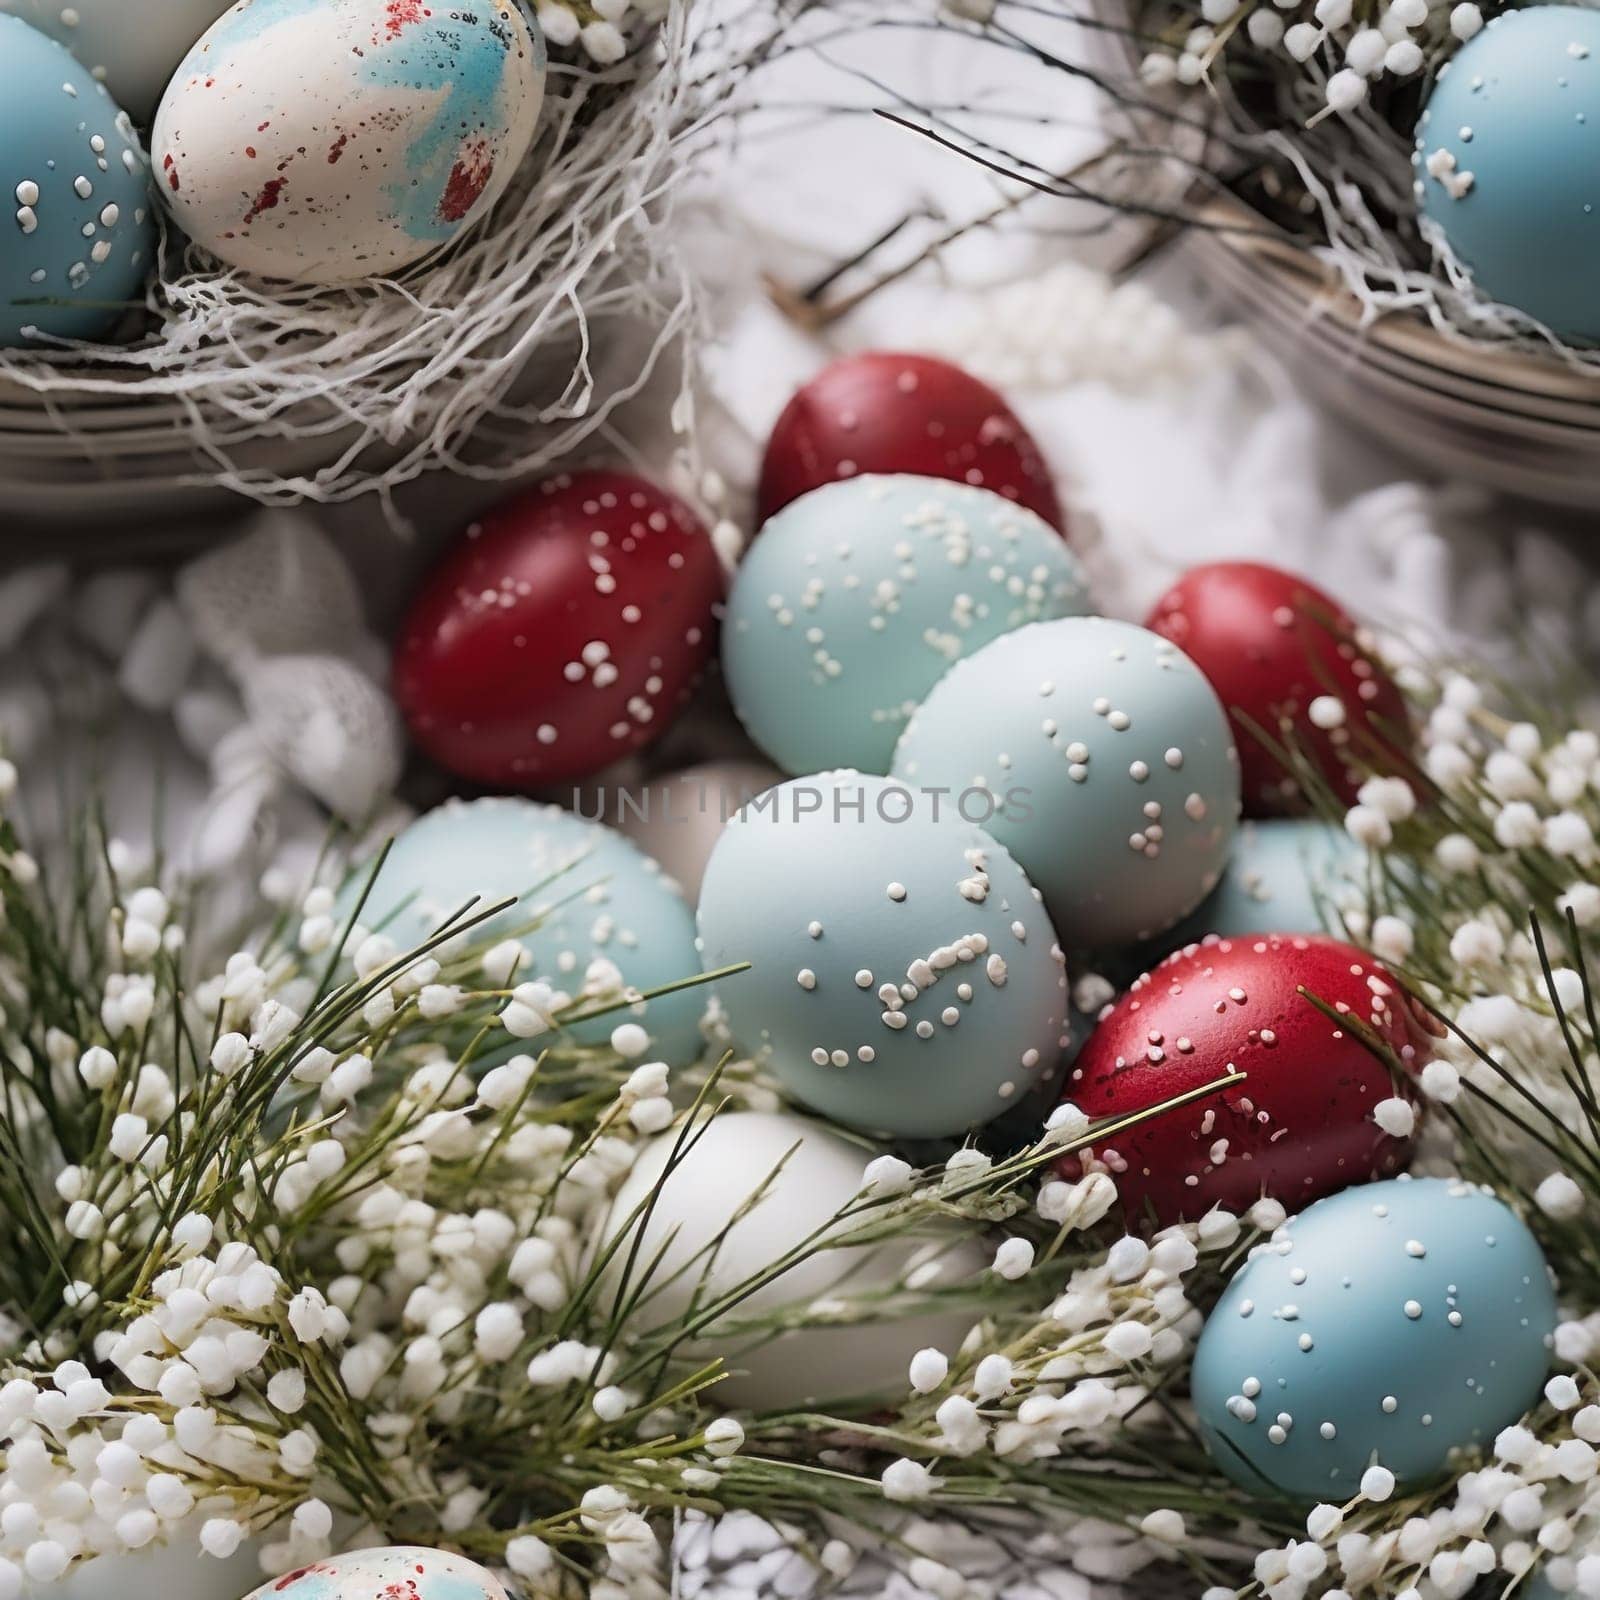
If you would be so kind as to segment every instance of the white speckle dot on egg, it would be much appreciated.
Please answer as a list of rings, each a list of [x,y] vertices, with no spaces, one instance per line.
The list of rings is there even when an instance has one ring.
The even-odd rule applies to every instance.
[[[794,1096],[845,1125],[907,1137],[953,1135],[997,1117],[1056,1065],[1068,1006],[1063,959],[1048,916],[1020,867],[983,829],[961,819],[951,800],[918,795],[877,776],[840,772],[791,781],[769,792],[728,825],[707,866],[698,913],[703,958],[710,968],[748,960],[752,969],[722,981],[719,992],[733,1037],[760,1056]]]
[[[6,239],[0,254],[0,347],[33,345],[36,334],[91,340],[109,335],[130,306],[141,300],[143,283],[154,266],[156,242],[148,164],[127,116],[64,47],[14,15],[0,14],[0,228]]]
[[[735,577],[722,636],[723,662],[732,702],[753,739],[785,770],[797,774],[843,767],[884,774],[907,717],[948,667],[1006,631],[1042,618],[1080,614],[1090,608],[1087,580],[1075,556],[1041,517],[988,490],[915,475],[866,475],[826,485],[792,502],[764,525]]]
[[[1284,1226],[1274,1245],[1260,1248],[1234,1277],[1204,1326],[1193,1366],[1192,1390],[1201,1432],[1219,1468],[1247,1488],[1306,1501],[1341,1502],[1355,1494],[1363,1472],[1375,1461],[1409,1484],[1441,1471],[1453,1449],[1487,1443],[1538,1401],[1548,1370],[1557,1310],[1547,1264],[1531,1232],[1501,1200],[1481,1189],[1455,1180],[1401,1178],[1347,1189],[1316,1203]],[[1283,1439],[1272,1437],[1268,1424],[1282,1415]]]
[[[539,28],[515,0],[489,0],[471,9],[446,10],[411,0],[243,0],[208,29],[177,69],[156,115],[152,144],[160,193],[186,234],[226,262],[267,277],[333,285],[400,270],[449,243],[493,207],[531,147],[545,90],[545,49]]]
[[[142,4],[131,0],[0,0],[0,13],[12,12],[68,47],[79,61],[107,86],[114,98],[142,123],[147,122],[176,67],[203,32],[229,7],[233,0],[167,0]]]
[[[272,1580],[246,1596],[244,1600],[372,1600],[378,1596],[404,1596],[406,1600],[507,1600],[504,1588],[489,1571],[457,1554],[419,1547],[395,1546],[354,1551],[317,1560],[284,1577]]]
[[[1072,947],[1117,946],[1154,936],[1178,923],[1221,880],[1240,809],[1240,769],[1224,710],[1196,665],[1168,640],[1129,623],[1100,618],[1069,618],[1034,624],[1008,633],[950,669],[908,725],[895,752],[894,777],[911,788],[988,789],[993,810],[984,826],[1009,850],[1042,891],[1056,927]]]
[[[515,982],[542,980],[577,999],[591,961],[613,962],[627,985],[644,992],[699,974],[691,912],[656,863],[613,830],[550,806],[510,797],[448,802],[417,820],[397,838],[362,910],[362,925],[392,938],[403,952],[421,944],[476,895],[479,909],[515,896],[519,903],[467,935],[476,946],[539,918],[539,926],[520,936],[530,960],[516,972]],[[655,1051],[677,1063],[699,1055],[706,989],[692,988],[578,1023],[571,1031],[580,1042],[602,1045],[622,1022],[641,1022]],[[358,868],[342,893],[341,914],[350,913],[370,874]]]
[[[753,1279],[827,1223],[859,1192],[865,1167],[875,1152],[792,1113],[719,1114],[662,1184],[678,1136],[664,1133],[644,1149],[613,1201],[605,1239],[627,1230],[634,1212],[661,1184],[637,1259],[646,1261],[665,1250],[637,1313],[638,1325],[649,1329],[683,1316],[697,1295],[725,1295]],[[930,1345],[954,1351],[981,1312],[981,1306],[943,1308],[896,1319],[869,1302],[858,1321],[794,1330],[780,1337],[725,1332],[714,1325],[686,1357],[695,1362],[722,1355],[733,1375],[715,1387],[716,1401],[762,1409],[904,1391],[906,1367],[915,1351]],[[937,1266],[937,1286],[954,1288],[977,1279],[987,1259],[976,1243],[952,1234],[944,1244],[926,1235],[816,1251],[742,1300],[733,1318],[759,1318],[785,1306],[806,1306],[824,1297],[867,1295],[898,1283],[925,1251]],[[612,1265],[610,1282],[619,1287],[620,1264]]]

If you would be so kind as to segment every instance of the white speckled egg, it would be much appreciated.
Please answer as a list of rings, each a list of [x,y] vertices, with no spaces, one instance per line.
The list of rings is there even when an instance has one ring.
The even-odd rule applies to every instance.
[[[641,1326],[655,1327],[684,1315],[704,1282],[704,1295],[724,1295],[755,1278],[826,1225],[861,1189],[864,1168],[876,1153],[792,1113],[720,1114],[661,1185],[678,1135],[665,1133],[645,1148],[613,1201],[605,1238],[625,1232],[638,1206],[661,1184],[638,1258],[642,1263],[662,1254],[638,1313]],[[748,1295],[725,1326],[714,1326],[687,1356],[698,1362],[722,1355],[733,1375],[715,1387],[717,1402],[767,1409],[904,1391],[906,1366],[916,1350],[932,1345],[953,1352],[982,1311],[978,1304],[899,1315],[869,1300],[859,1320],[795,1329],[777,1339],[736,1332],[736,1319],[769,1316],[784,1306],[807,1306],[826,1296],[872,1295],[901,1281],[914,1260],[936,1273],[936,1286],[954,1288],[976,1280],[987,1259],[975,1243],[953,1235],[943,1244],[926,1236],[817,1251]]]
[[[1347,1189],[1309,1207],[1251,1255],[1208,1318],[1196,1351],[1191,1384],[1199,1426],[1216,1463],[1229,1477],[1258,1491],[1338,1504],[1355,1495],[1364,1470],[1376,1461],[1405,1484],[1437,1474],[1456,1448],[1486,1444],[1538,1401],[1548,1370],[1557,1309],[1546,1260],[1528,1227],[1494,1194],[1451,1179],[1397,1179]]]
[[[399,1546],[355,1551],[319,1560],[283,1578],[272,1580],[246,1596],[244,1600],[381,1600],[382,1596],[406,1600],[507,1600],[504,1588],[489,1571],[459,1555],[424,1548]]]
[[[950,1136],[993,1119],[1050,1072],[1068,1041],[1064,961],[1049,919],[1022,870],[986,831],[961,818],[952,799],[921,795],[879,777],[843,772],[790,781],[745,808],[724,832],[707,867],[698,910],[703,957],[709,968],[749,960],[751,968],[718,986],[731,1032],[746,1049],[761,1054],[792,1094],[842,1124],[904,1137]]]
[[[422,0],[241,0],[205,34],[179,67],[158,108],[152,143],[160,191],[185,232],[225,261],[264,276],[326,285],[396,272],[447,244],[486,213],[506,187],[532,144],[543,96],[546,58],[541,34],[515,0],[490,0],[473,7],[422,4]]]
[[[884,774],[905,721],[950,665],[1008,630],[1040,619],[1085,613],[1090,607],[1087,579],[1075,556],[1041,517],[989,490],[916,475],[867,475],[825,485],[791,503],[766,523],[736,574],[723,631],[723,661],[733,705],[754,739],[788,772],[798,774],[843,767]]]
[[[180,1594],[184,1600],[235,1600],[253,1584],[259,1582],[261,1571],[259,1542],[247,1539],[231,1557],[219,1558],[206,1555],[199,1544],[199,1531],[205,1518],[197,1515],[177,1525],[164,1526],[158,1539],[136,1550],[110,1552],[74,1565],[62,1578],[48,1584],[34,1583],[24,1588],[25,1600],[104,1600],[115,1595],[146,1597]]]
[[[1039,886],[1061,937],[1074,948],[1125,945],[1168,929],[1202,900],[1222,876],[1240,809],[1240,768],[1224,710],[1199,669],[1171,642],[1132,624],[1098,617],[1040,622],[1005,635],[953,668],[934,688],[899,740],[892,773],[907,785],[988,792],[994,811],[984,824]]]
[[[396,839],[361,912],[364,926],[383,930],[403,951],[417,947],[476,895],[482,907],[515,897],[519,903],[469,934],[474,944],[538,921],[521,939],[530,959],[516,981],[540,979],[577,999],[592,962],[610,962],[630,987],[647,992],[699,973],[691,912],[656,863],[613,830],[551,806],[516,798],[447,802],[416,821]],[[702,1047],[698,1024],[707,999],[704,988],[694,987],[575,1025],[572,1034],[581,1042],[602,1043],[619,1023],[634,1020],[646,1027],[653,1051],[675,1062],[692,1060]],[[345,890],[341,909],[351,910],[371,874],[358,870]]]
[[[127,116],[64,47],[18,17],[0,14],[0,239],[0,347],[34,344],[36,332],[66,338],[92,339],[107,335],[141,294],[143,282],[154,263],[156,232],[148,186],[149,168]]]
[[[0,0],[0,12],[13,12],[64,44],[139,122],[147,123],[177,65],[202,33],[227,9],[232,0],[166,0],[142,5],[129,0]]]

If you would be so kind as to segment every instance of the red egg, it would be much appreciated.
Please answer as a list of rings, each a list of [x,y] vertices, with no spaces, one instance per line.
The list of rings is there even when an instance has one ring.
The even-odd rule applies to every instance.
[[[966,371],[946,361],[924,355],[872,352],[836,360],[796,393],[779,418],[767,446],[758,493],[758,520],[763,522],[792,501],[825,484],[860,474],[915,474],[982,486],[1030,509],[1059,530],[1065,528],[1063,513],[1048,469],[1033,438],[999,394]]]
[[[686,505],[643,479],[617,472],[593,471],[554,477],[498,506],[470,529],[425,582],[401,631],[392,675],[398,704],[417,744],[451,772],[487,786],[534,788],[587,776],[659,738],[689,695],[714,646],[714,614],[725,592],[722,569],[706,530]]]
[[[1306,799],[1296,778],[1261,740],[1257,728],[1281,743],[1289,733],[1347,806],[1368,770],[1409,742],[1407,712],[1400,690],[1368,648],[1354,622],[1331,598],[1301,578],[1264,564],[1223,562],[1193,568],[1156,604],[1145,625],[1174,642],[1199,665],[1229,712],[1241,761],[1245,815],[1264,818],[1306,809]],[[1312,703],[1323,697],[1343,703],[1343,725],[1319,728],[1311,716]]]
[[[1409,1079],[1399,1082],[1350,1027],[1338,1025],[1298,990],[1302,988],[1369,1029],[1413,1072],[1430,1059],[1429,1031],[1401,985],[1368,955],[1333,938],[1262,935],[1230,939],[1210,938],[1176,952],[1138,980],[1106,1012],[1074,1064],[1063,1095],[1095,1120],[1135,1112],[1237,1071],[1239,1084],[1115,1134],[1088,1154],[1114,1176],[1129,1219],[1161,1225],[1199,1217],[1216,1205],[1239,1213],[1266,1195],[1295,1211],[1331,1192],[1403,1170],[1410,1158],[1411,1140],[1386,1133],[1372,1117],[1375,1105],[1394,1096],[1412,1098]]]

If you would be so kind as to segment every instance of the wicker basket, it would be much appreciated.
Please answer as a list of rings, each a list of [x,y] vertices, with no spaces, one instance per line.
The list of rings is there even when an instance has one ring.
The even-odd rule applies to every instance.
[[[1363,324],[1362,308],[1329,271],[1296,247],[1269,236],[1268,225],[1235,200],[1210,205],[1204,220],[1217,226],[1192,230],[1191,246],[1211,282],[1288,366],[1308,393],[1342,418],[1431,473],[1566,509],[1600,509],[1600,379],[1559,363],[1512,352],[1483,350],[1447,338],[1420,320],[1394,315]]]

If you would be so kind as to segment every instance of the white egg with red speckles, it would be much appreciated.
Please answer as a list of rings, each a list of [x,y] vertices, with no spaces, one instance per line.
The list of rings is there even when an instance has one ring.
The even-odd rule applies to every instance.
[[[506,188],[532,145],[544,93],[546,51],[536,23],[516,0],[489,0],[469,8],[400,0],[239,0],[196,44],[176,70],[157,111],[151,145],[161,193],[183,231],[225,262],[263,276],[316,284],[339,284],[399,271],[449,244],[486,214]]]
[[[962,818],[954,799],[919,795],[880,777],[839,771],[784,783],[745,807],[725,830],[706,869],[698,910],[702,957],[709,968],[749,961],[751,969],[722,981],[719,992],[733,1038],[763,1059],[793,1095],[842,1124],[909,1138],[957,1134],[1000,1115],[1052,1072],[1069,1039],[1064,959],[1049,918],[1021,868],[987,832]]]
[[[420,1547],[398,1546],[358,1550],[314,1561],[284,1577],[268,1581],[244,1600],[373,1600],[377,1597],[402,1597],[406,1600],[506,1600],[506,1590],[488,1570],[454,1553]]]
[[[895,752],[893,775],[910,786],[988,793],[992,810],[985,825],[1038,884],[1058,931],[1072,948],[1121,946],[1164,931],[1197,906],[1222,877],[1240,809],[1240,767],[1222,704],[1195,664],[1172,643],[1132,624],[1103,618],[1073,617],[1033,624],[1003,635],[948,671],[909,722]]]
[[[174,71],[196,40],[229,6],[233,0],[161,0],[155,4],[139,4],[131,0],[0,0],[0,13],[12,12],[67,46],[139,123],[147,122]]]

